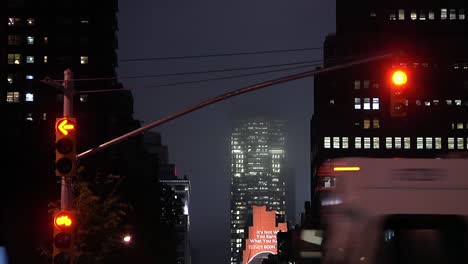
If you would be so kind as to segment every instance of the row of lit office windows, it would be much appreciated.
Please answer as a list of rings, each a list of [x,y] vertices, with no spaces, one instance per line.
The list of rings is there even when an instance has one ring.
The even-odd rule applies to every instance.
[[[30,55],[26,56],[21,55],[23,54],[13,53],[9,53],[7,57],[7,63],[10,64],[16,64],[16,65],[24,63],[30,64],[34,64],[36,61],[35,56]],[[89,60],[88,56],[80,56],[80,64],[88,64]],[[46,55],[42,57],[42,62],[44,63],[48,63],[48,55],[47,57]],[[24,56],[25,57],[25,61],[23,61]]]
[[[354,98],[354,109],[357,110],[378,110],[380,109],[380,105],[379,98]],[[436,99],[432,100],[422,100],[418,99],[414,101],[416,106],[429,106],[433,105],[434,106],[438,106],[441,104],[440,100]],[[456,105],[454,106],[462,106],[462,100],[460,99],[451,100],[453,99],[448,99],[444,101],[446,102],[444,103],[448,106]],[[331,105],[335,104],[335,100],[331,98],[330,103]],[[409,105],[409,101],[407,99],[405,105],[407,106]]]
[[[411,149],[411,137],[387,137],[383,138],[377,137],[354,137],[354,142],[350,142],[349,137],[324,137],[324,149],[350,149],[354,144],[354,149],[378,149],[382,148],[389,149]],[[442,149],[443,137],[415,137],[416,143],[416,149]],[[458,137],[446,137],[447,149],[468,149],[468,138]],[[381,147],[381,144],[385,145]],[[381,138],[383,142],[381,142]]]
[[[391,11],[389,14],[389,20],[398,20],[402,21],[408,19],[415,21],[418,20],[422,21],[429,20],[436,20],[436,12],[433,10],[411,10],[399,9],[396,11]],[[441,8],[439,14],[437,14],[440,20],[466,20],[466,9],[445,8]],[[375,18],[377,15],[375,11],[371,11],[370,16]]]
[[[28,18],[24,19],[19,17],[9,17],[8,20],[8,26],[12,27],[16,26],[20,26],[24,25],[24,22],[26,22],[26,25],[29,26],[33,26],[37,23],[36,22],[35,18]],[[80,24],[89,24],[89,19],[87,18],[81,18],[80,20]],[[66,17],[62,17],[64,21],[58,21],[63,23],[62,24],[70,23],[71,22],[70,20],[66,21],[65,22]]]
[[[20,103],[21,101],[21,93],[18,91],[7,91],[5,99],[6,103]],[[29,92],[25,92],[27,93],[24,93],[24,101],[27,102],[34,102],[34,93]],[[88,100],[88,95],[86,94],[81,94],[83,95],[79,95],[79,99],[80,103],[86,103]],[[58,101],[62,101],[62,99],[57,99]],[[59,95],[62,96],[64,95]]]

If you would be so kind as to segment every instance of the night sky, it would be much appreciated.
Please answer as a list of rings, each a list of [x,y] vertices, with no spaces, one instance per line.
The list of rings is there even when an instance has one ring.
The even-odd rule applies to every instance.
[[[179,85],[163,86],[179,82],[200,80],[261,72],[300,66],[301,65],[238,71],[151,78],[131,78],[127,77],[273,65],[318,60],[322,60],[322,50],[310,50],[280,53],[164,60],[148,60],[124,61],[135,59],[188,56],[312,48],[321,48],[326,35],[335,31],[335,0],[275,0],[237,1],[215,0],[193,1],[155,0],[120,0],[119,5],[119,60],[118,77],[125,87],[133,90],[135,118],[141,120],[144,125],[215,96],[253,84],[296,73],[314,69],[314,67],[229,79]],[[168,145],[170,162],[176,164],[179,177],[188,176],[192,183],[191,218],[192,247],[200,252],[201,263],[229,263],[229,249],[230,135],[234,118],[249,116],[265,116],[283,119],[287,122],[287,165],[296,170],[296,215],[303,211],[303,203],[310,199],[310,121],[313,110],[313,78],[309,77],[242,95],[210,106],[153,129],[162,134],[163,144]]]

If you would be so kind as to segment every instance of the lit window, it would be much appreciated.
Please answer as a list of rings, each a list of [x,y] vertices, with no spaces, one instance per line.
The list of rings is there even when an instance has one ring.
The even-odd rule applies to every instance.
[[[30,36],[27,36],[27,44],[29,45],[33,45],[34,43],[34,37]]]
[[[355,80],[354,83],[354,88],[355,90],[359,90],[361,86],[361,84],[360,80]]]
[[[430,137],[426,137],[425,142],[426,140],[425,144],[426,142],[426,149],[432,149],[433,147],[433,139]]]
[[[430,10],[428,13],[428,19],[431,20],[435,20],[435,15],[434,11]]]
[[[27,113],[26,116],[26,120],[29,121],[33,121],[33,118],[32,113]]]
[[[34,78],[34,76],[32,75],[26,75],[26,79],[29,80],[33,80]]]
[[[457,137],[457,149],[464,149],[464,139],[459,137],[458,139]]]
[[[380,128],[380,126],[379,119],[373,119],[373,128]]]
[[[436,137],[435,140],[435,149],[442,149],[442,141],[441,137]]]
[[[420,13],[419,20],[426,20],[426,12],[423,10],[421,10]]]
[[[370,127],[370,119],[364,119],[363,126],[364,129],[369,129]]]
[[[48,44],[48,38],[46,35],[44,38],[44,44]]]
[[[25,101],[28,102],[33,102],[34,100],[34,95],[31,93],[26,93],[25,97]]]
[[[47,113],[43,113],[42,118],[43,120],[47,120]]]
[[[424,105],[426,106],[430,106],[431,104],[431,102],[429,101],[424,101]]]
[[[338,149],[336,148],[340,148],[340,138],[338,137],[333,137],[333,148]]]
[[[88,56],[81,56],[80,59],[80,63],[83,64],[88,64]]]
[[[396,20],[396,14],[393,12],[392,11],[389,15],[389,20]]]
[[[462,123],[457,123],[456,128],[459,129],[463,129],[464,128],[464,124]]]
[[[20,23],[21,21],[21,19],[19,18],[10,18],[12,17],[8,18],[8,26],[14,26]]]
[[[364,137],[364,148],[366,149],[370,149],[371,147],[371,142],[370,137]]]
[[[80,102],[82,102],[83,103],[88,101],[88,95],[84,94],[80,95],[79,98]]]
[[[438,106],[440,102],[439,100],[435,99],[434,101],[433,99],[433,104],[434,106]]]
[[[379,149],[379,137],[374,137],[373,140],[373,148],[375,149]]]
[[[364,80],[363,83],[363,87],[364,89],[368,89],[369,88],[369,84],[370,84],[369,80]]]
[[[361,149],[362,147],[362,138],[360,137],[355,137],[355,148],[357,149]]]
[[[10,84],[12,84],[14,79],[13,78],[13,74],[8,74],[7,77],[7,82]]]
[[[342,140],[342,146],[344,149],[348,149],[349,148],[349,144],[348,137],[343,137]]]
[[[34,25],[35,25],[35,19],[33,18],[28,18],[27,20],[27,24],[31,26]]]
[[[370,98],[364,98],[363,109],[366,110],[370,110]]]
[[[448,105],[452,105],[452,100],[446,100],[446,104]]]
[[[446,20],[447,18],[447,10],[446,8],[442,8],[441,11],[441,20]]]
[[[20,64],[21,62],[21,54],[8,54],[8,64]]]
[[[19,102],[19,92],[7,92],[7,97],[6,99],[7,103],[15,103]]]
[[[43,62],[46,63],[48,63],[48,57],[46,54],[43,58]]]
[[[335,100],[334,99],[330,99],[329,102],[330,105],[334,105],[335,104]]]
[[[416,11],[412,10],[410,16],[411,20],[416,20],[417,19],[417,15]]]
[[[81,19],[80,22],[82,24],[89,24],[89,20],[87,19]]]
[[[457,106],[461,106],[463,104],[461,103],[462,101],[458,99],[457,100],[453,100],[455,101],[455,105]]]
[[[459,12],[459,20],[465,20],[465,9],[460,9]]]
[[[416,105],[419,106],[421,105],[421,100],[416,100]]]
[[[379,98],[372,98],[372,109],[375,110],[379,110],[380,106],[379,105]]]
[[[452,20],[456,20],[457,16],[456,15],[456,9],[450,9],[449,12],[449,19]]]
[[[396,137],[394,138],[395,142],[395,149],[401,149],[401,143],[402,143],[401,141],[401,137]]]
[[[354,109],[358,109],[357,110],[361,109],[361,99],[359,98],[354,98]]]
[[[403,9],[399,9],[398,12],[398,19],[401,20],[405,20],[405,10]]]
[[[423,138],[421,137],[417,137],[417,149],[423,149],[424,145],[423,144]]]
[[[386,149],[391,149],[393,148],[392,139],[391,137],[387,137],[385,138],[386,140]]]
[[[406,149],[410,149],[411,147],[411,141],[410,137],[404,137],[404,148]]]
[[[379,87],[379,83],[373,83],[372,87],[376,89],[380,88]]]
[[[376,13],[373,9],[371,12],[370,10],[370,17],[376,17]]]
[[[26,63],[34,63],[34,56],[26,56]]]
[[[324,137],[324,148],[325,148],[329,149],[331,146],[330,137]]]
[[[454,138],[450,137],[449,139],[448,137],[448,149],[453,149],[455,148],[454,143]]]

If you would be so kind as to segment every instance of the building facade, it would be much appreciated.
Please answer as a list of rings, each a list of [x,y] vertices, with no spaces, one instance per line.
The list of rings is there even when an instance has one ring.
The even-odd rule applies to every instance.
[[[54,132],[55,118],[63,115],[63,94],[54,88],[42,82],[47,76],[61,83],[64,78],[64,71],[70,69],[73,73],[73,84],[77,93],[74,97],[74,115],[77,119],[77,130],[78,154],[138,127],[139,123],[133,119],[133,101],[130,91],[92,93],[92,91],[121,88],[116,79],[117,54],[118,0],[95,1],[47,0],[43,1],[23,0],[8,0],[1,3],[0,22],[0,117],[2,121],[2,130],[4,153],[9,157],[1,164],[5,175],[9,175],[8,183],[2,183],[0,192],[10,203],[0,208],[1,215],[10,217],[1,217],[0,244],[6,246],[11,261],[15,263],[32,263],[37,262],[36,250],[47,238],[51,238],[47,204],[60,197],[58,179],[54,174]],[[114,164],[120,164],[124,171],[130,161],[123,163],[114,161],[125,159],[125,154],[117,150],[127,147],[132,144],[127,142],[102,154],[80,162],[91,175],[97,168],[116,173]],[[21,223],[21,215],[29,215],[37,219],[33,224]]]
[[[191,255],[190,232],[190,216],[189,212],[190,206],[190,190],[191,192],[190,182],[187,178],[181,179],[170,179],[161,180],[160,182],[169,186],[174,191],[176,196],[175,198],[183,208],[183,213],[180,217],[179,222],[175,225],[175,229],[177,234],[177,241],[176,252],[177,256],[176,260],[176,264],[191,264]]]
[[[238,264],[242,263],[242,254],[245,243],[246,235],[246,229],[252,215],[252,206],[266,206],[268,210],[275,211],[278,222],[286,222],[286,206],[285,181],[283,172],[285,155],[285,125],[283,121],[262,119],[252,119],[238,122],[231,135],[231,217],[230,224],[231,238],[230,242],[231,250],[231,258],[230,263],[234,264]]]
[[[312,209],[317,215],[318,201],[313,191],[320,185],[316,182],[320,165],[328,159],[345,156],[438,158],[454,152],[466,152],[468,148],[468,35],[468,2],[455,0],[445,1],[377,1],[363,0],[354,1],[336,0],[336,33],[327,36],[324,46],[324,66],[328,67],[363,58],[392,53],[396,56],[315,76],[314,113],[311,121]],[[391,76],[397,69],[407,74],[407,81],[401,90],[392,83]]]

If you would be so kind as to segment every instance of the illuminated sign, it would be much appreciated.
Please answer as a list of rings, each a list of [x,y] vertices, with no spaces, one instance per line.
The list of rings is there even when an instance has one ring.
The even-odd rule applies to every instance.
[[[243,264],[248,264],[258,257],[262,256],[266,256],[270,253],[273,254],[277,254],[277,232],[287,232],[287,223],[280,223],[276,224],[276,211],[267,211],[266,206],[253,206],[253,225],[249,227],[249,236],[246,240],[246,246],[243,255]]]

